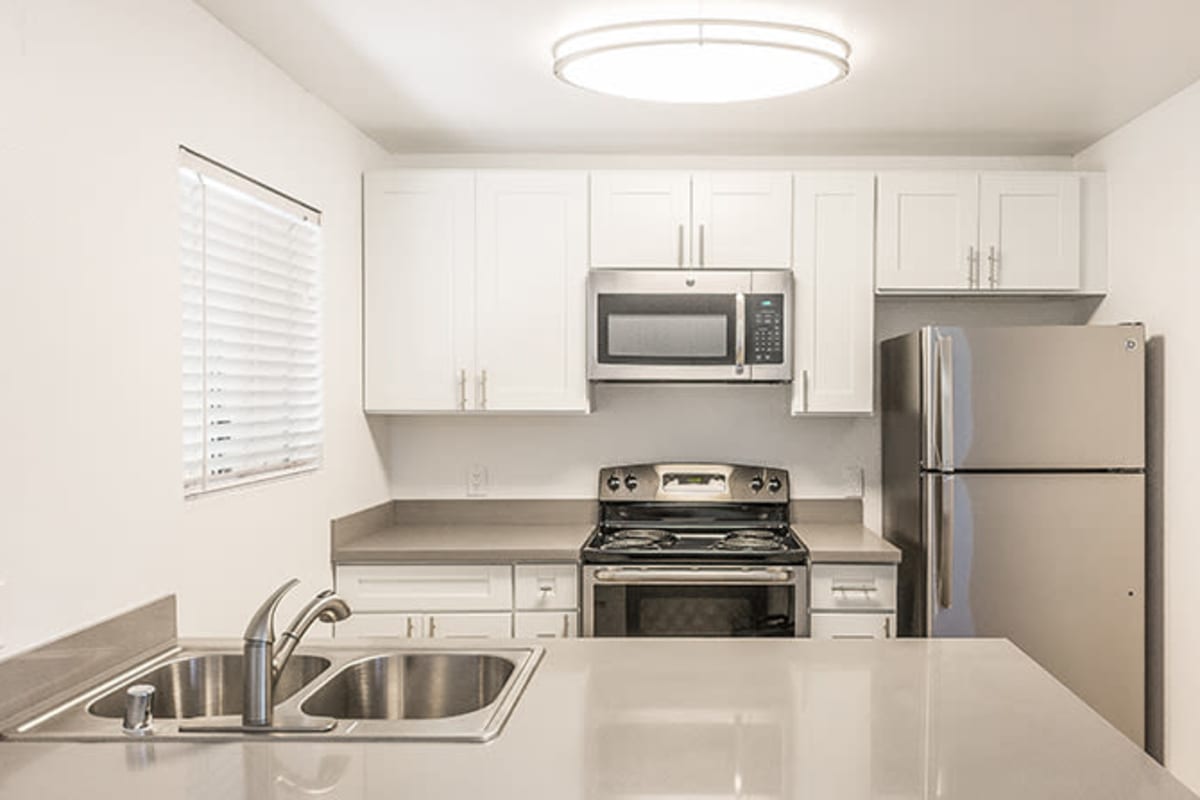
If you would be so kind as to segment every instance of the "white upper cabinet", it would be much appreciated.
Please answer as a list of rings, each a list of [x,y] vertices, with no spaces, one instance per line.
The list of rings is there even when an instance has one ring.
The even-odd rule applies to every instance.
[[[795,175],[794,315],[795,367],[792,413],[870,414],[874,404],[874,290],[873,285],[875,186],[873,173],[800,173]]]
[[[545,171],[396,170],[366,175],[364,196],[365,410],[384,413],[445,413],[501,411],[589,411],[586,371],[587,172]]]
[[[1074,291],[1080,288],[1080,178],[1073,174],[1051,173],[1016,173],[992,174],[984,173],[980,183],[980,252],[982,260],[980,281],[983,287],[998,290],[1053,291]]]
[[[788,269],[791,265],[791,173],[775,171],[733,171],[687,172],[644,170],[592,172],[591,182],[591,266],[599,268],[721,268]]]
[[[478,405],[485,410],[587,410],[589,397],[586,377],[587,175],[584,171],[487,171],[478,173],[476,196],[476,274]]]
[[[878,178],[878,210],[876,287],[881,290],[966,290],[974,288],[977,262],[979,194],[977,174],[952,172],[938,173],[883,173]]]
[[[686,172],[644,170],[592,172],[591,180],[591,266],[635,268],[670,268],[684,266],[690,262],[689,242],[690,232],[690,174]]]
[[[364,286],[365,408],[369,411],[417,410],[446,411],[457,409],[464,400],[460,393],[459,376],[473,373],[472,315],[474,252],[474,174],[467,170],[407,170],[368,174],[364,180]]]
[[[876,288],[881,292],[918,293],[1072,293],[1098,290],[1094,285],[1084,287],[1081,257],[1081,182],[1078,174],[1037,172],[991,173],[886,173],[879,175]]]
[[[693,174],[692,183],[693,222],[692,239],[693,265],[698,267],[729,268],[785,269],[791,264],[792,230],[792,177],[789,173],[774,171],[752,172],[714,171]]]

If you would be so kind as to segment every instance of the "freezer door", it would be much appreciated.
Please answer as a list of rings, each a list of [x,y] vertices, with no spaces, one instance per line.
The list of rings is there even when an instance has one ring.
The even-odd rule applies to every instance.
[[[933,327],[922,337],[924,385],[922,438],[931,454],[922,461],[928,469],[947,470],[1138,468],[1144,466],[1144,328],[1136,325],[1114,326],[1043,326],[992,328]]]
[[[928,561],[931,573],[925,590],[935,637],[1007,637],[1133,740],[1142,743],[1144,720],[1144,477],[1139,474],[1052,474],[926,474],[924,484],[936,503],[930,516]]]

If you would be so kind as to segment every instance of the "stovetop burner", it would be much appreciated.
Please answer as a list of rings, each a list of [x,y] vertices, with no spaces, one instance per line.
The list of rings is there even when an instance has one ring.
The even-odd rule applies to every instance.
[[[764,552],[785,550],[787,545],[783,537],[772,531],[755,529],[734,531],[713,543],[713,549],[729,551],[745,551]]]
[[[657,550],[673,546],[678,542],[678,537],[670,532],[659,529],[628,529],[616,531],[606,536],[603,542],[599,545],[599,549],[607,551],[634,551]]]

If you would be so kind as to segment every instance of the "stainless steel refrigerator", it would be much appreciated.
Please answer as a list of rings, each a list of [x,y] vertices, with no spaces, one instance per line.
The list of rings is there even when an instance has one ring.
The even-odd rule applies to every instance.
[[[1144,585],[1145,581],[1145,332],[1140,325],[982,328],[930,327],[881,343],[884,537],[901,548],[898,627],[902,636],[1007,637],[1132,739],[1144,739],[1145,655]]]

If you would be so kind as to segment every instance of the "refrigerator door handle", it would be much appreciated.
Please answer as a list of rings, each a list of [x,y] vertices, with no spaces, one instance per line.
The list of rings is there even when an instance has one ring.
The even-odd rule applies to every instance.
[[[954,477],[944,475],[941,480],[940,505],[941,519],[938,527],[937,554],[937,584],[938,604],[943,609],[951,609],[953,597],[953,551],[954,529]]]
[[[954,401],[953,340],[952,336],[943,336],[939,334],[937,338],[938,387],[937,463],[940,468],[953,467],[955,462],[954,420]]]
[[[924,437],[923,466],[930,469],[937,469],[940,465],[940,453],[938,449],[937,426],[937,407],[938,387],[940,383],[940,337],[934,328],[928,328],[923,334],[923,395]]]
[[[927,476],[924,481],[925,492],[924,503],[926,545],[924,554],[926,562],[925,567],[926,579],[924,583],[923,622],[923,635],[931,638],[934,634],[935,605],[938,601],[938,592],[935,585],[940,589],[940,562],[937,556],[940,552],[939,511],[940,507],[939,498],[940,481],[934,476]]]

